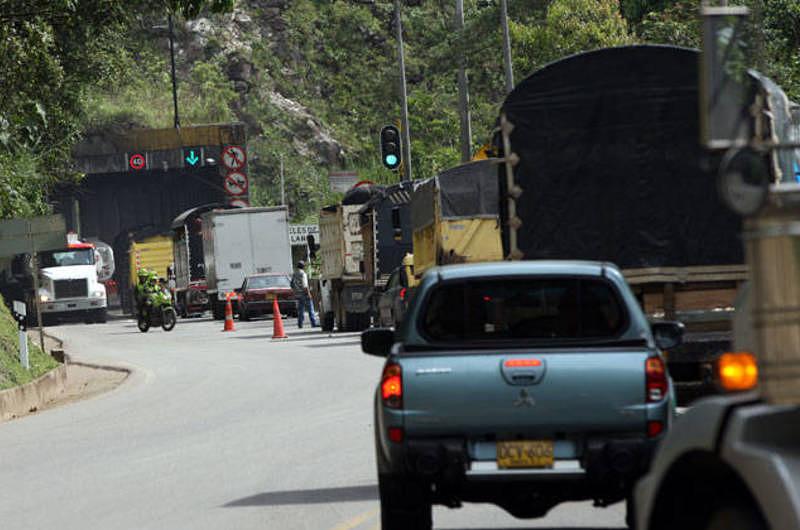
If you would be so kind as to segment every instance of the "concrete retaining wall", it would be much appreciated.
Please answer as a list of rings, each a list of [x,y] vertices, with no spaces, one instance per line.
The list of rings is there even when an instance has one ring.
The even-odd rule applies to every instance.
[[[54,369],[35,380],[22,386],[0,391],[0,421],[4,421],[27,413],[37,409],[46,403],[54,399],[64,392],[67,376],[67,367],[65,363]]]

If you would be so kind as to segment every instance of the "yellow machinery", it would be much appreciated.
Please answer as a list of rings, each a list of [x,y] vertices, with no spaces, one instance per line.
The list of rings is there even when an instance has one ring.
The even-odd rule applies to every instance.
[[[420,185],[414,193],[411,200],[413,233],[414,273],[418,279],[430,266],[503,260],[500,225],[498,211],[497,166],[493,158],[467,163],[445,171]]]

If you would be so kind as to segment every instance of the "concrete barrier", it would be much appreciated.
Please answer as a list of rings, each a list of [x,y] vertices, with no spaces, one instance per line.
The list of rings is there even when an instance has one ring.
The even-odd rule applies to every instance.
[[[11,389],[0,391],[0,421],[5,421],[34,411],[53,400],[64,392],[67,376],[67,364],[61,365],[31,382]]]

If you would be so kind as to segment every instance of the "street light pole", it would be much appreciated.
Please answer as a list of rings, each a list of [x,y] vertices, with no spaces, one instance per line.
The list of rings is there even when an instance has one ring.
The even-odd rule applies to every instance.
[[[464,21],[463,0],[456,0],[456,12],[455,16],[458,35],[459,56],[458,85],[459,107],[461,130],[461,158],[462,162],[468,162],[471,158],[471,124],[469,106],[468,80],[466,70],[466,59],[464,49]]]
[[[410,181],[412,173],[411,166],[411,154],[410,131],[408,111],[407,96],[406,78],[404,56],[401,13],[401,0],[395,0],[394,5],[394,9],[396,36],[398,51],[399,74],[400,80],[401,110],[402,129],[401,134],[402,141],[403,171],[402,180]]]
[[[501,0],[501,23],[503,34],[504,57],[506,88],[506,92],[509,93],[513,90],[514,86],[513,70],[510,35],[509,29],[507,7],[507,0]]]
[[[174,128],[180,128],[180,123],[178,110],[177,87],[174,45],[174,28],[172,15],[171,12],[168,16],[168,22],[169,42],[171,61],[171,67],[172,87],[174,110]]]

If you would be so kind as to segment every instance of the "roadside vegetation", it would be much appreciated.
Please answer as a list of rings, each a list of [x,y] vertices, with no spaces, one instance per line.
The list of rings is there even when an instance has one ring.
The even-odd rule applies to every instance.
[[[252,200],[257,204],[279,203],[279,165],[284,162],[289,206],[295,221],[312,220],[320,205],[334,198],[327,188],[328,170],[353,169],[365,178],[380,182],[393,182],[398,176],[380,167],[377,140],[379,128],[399,118],[396,57],[391,2],[360,3],[346,0],[112,0],[4,1],[0,7],[0,218],[46,212],[45,193],[54,186],[82,178],[69,164],[71,147],[89,130],[172,126],[172,96],[165,25],[168,11],[175,15],[179,101],[182,125],[239,120],[248,128]],[[463,38],[453,31],[453,0],[424,0],[404,8],[404,21],[414,177],[424,178],[459,162],[456,74],[458,49],[464,51],[468,67],[474,150],[489,141],[504,91],[498,0],[465,0],[466,27]],[[513,0],[509,3],[515,76],[517,82],[544,65],[563,56],[595,48],[645,42],[697,47],[699,43],[698,0]],[[740,0],[753,9],[755,64],[779,83],[793,99],[800,99],[800,3],[790,0]]]
[[[29,353],[30,369],[26,370],[21,364],[19,358],[19,342],[18,327],[6,305],[0,297],[0,390],[6,389],[27,383],[37,378],[56,367],[58,363],[48,354],[42,351],[39,346],[29,339]]]

